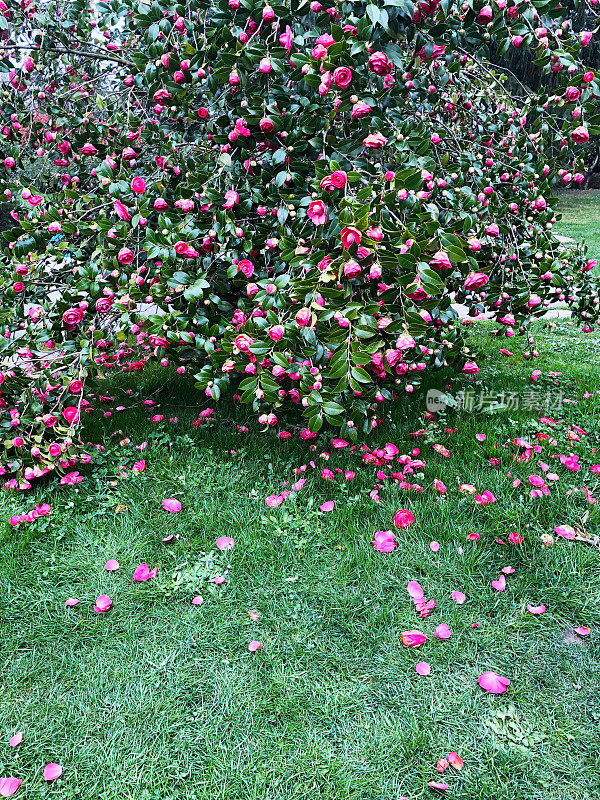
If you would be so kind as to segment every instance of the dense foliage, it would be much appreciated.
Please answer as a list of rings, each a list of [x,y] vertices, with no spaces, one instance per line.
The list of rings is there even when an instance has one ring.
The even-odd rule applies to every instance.
[[[185,4],[79,1],[36,5],[28,2],[1,4],[0,29],[4,43],[1,154],[4,195],[12,201],[15,227],[7,231],[0,269],[5,447],[4,467],[8,485],[21,486],[58,465],[67,468],[77,459],[76,428],[87,405],[85,381],[113,370],[140,370],[152,358],[191,372],[211,402],[230,392],[254,407],[260,423],[274,427],[287,408],[303,415],[306,439],[328,422],[350,440],[375,425],[382,403],[412,393],[425,371],[448,364],[470,375],[479,370],[451,306],[455,299],[478,313],[491,310],[505,336],[527,331],[527,322],[553,300],[564,299],[589,331],[598,318],[597,283],[584,250],[565,251],[551,234],[556,211],[551,186],[581,180],[578,147],[600,129],[593,112],[600,93],[600,81],[582,62],[591,34],[573,34],[555,0],[476,2],[381,0],[377,3],[289,0],[272,6],[253,0],[192,0]],[[502,73],[477,57],[478,45],[528,47],[540,68],[557,76],[557,96],[569,111],[558,124],[547,96],[512,97]]]

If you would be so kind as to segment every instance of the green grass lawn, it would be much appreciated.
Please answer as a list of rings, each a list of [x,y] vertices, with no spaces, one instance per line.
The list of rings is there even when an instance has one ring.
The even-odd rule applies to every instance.
[[[570,237],[588,245],[591,257],[600,258],[600,190],[588,190],[584,191],[561,192],[558,209],[563,218],[554,226],[554,231],[559,234]]]
[[[553,547],[542,547],[539,536],[564,523],[576,526],[589,508],[588,532],[597,531],[599,513],[576,488],[599,494],[598,477],[589,472],[600,435],[600,336],[583,336],[563,320],[554,338],[540,322],[536,327],[540,358],[528,363],[519,358],[524,340],[496,341],[485,323],[477,328],[478,344],[487,352],[474,391],[519,393],[521,408],[500,412],[453,410],[422,439],[409,436],[425,424],[418,414],[424,402],[396,409],[397,424],[375,434],[371,444],[395,443],[403,454],[418,446],[427,468],[408,477],[425,491],[407,494],[392,480],[377,480],[375,467],[361,464],[360,455],[334,450],[324,437],[313,452],[296,438],[280,443],[269,434],[237,432],[242,415],[223,411],[214,426],[200,431],[190,426],[203,401],[185,378],[149,372],[131,396],[123,379],[101,389],[113,398],[113,417],[89,416],[86,434],[107,447],[79,486],[60,487],[56,478],[27,496],[3,493],[0,497],[2,520],[44,501],[52,504],[52,516],[28,526],[4,526],[0,546],[0,604],[2,620],[0,711],[0,774],[23,778],[17,797],[71,800],[390,800],[433,796],[427,781],[446,780],[448,797],[464,800],[598,800],[600,553],[587,543],[557,539]],[[398,508],[411,509],[417,521],[405,531],[396,531],[397,550],[380,554],[370,545],[375,531],[389,529]],[[418,580],[437,607],[428,619],[419,618],[405,589],[409,580]],[[548,433],[529,463],[514,462],[510,439]],[[546,498],[530,499],[527,476],[544,472],[540,460],[559,476]],[[310,461],[305,487],[271,510],[264,498],[292,486],[295,468]],[[477,677],[490,669],[512,681],[506,695],[490,695],[478,688]],[[493,492],[498,501],[483,508],[456,489],[462,481]],[[464,770],[437,775],[435,763],[454,750],[464,759]],[[415,628],[430,637],[418,651],[402,648],[400,633]],[[141,561],[159,569],[157,579],[134,584],[131,574]],[[355,480],[321,480],[321,466],[354,470]],[[166,421],[154,426],[140,398],[155,398]],[[553,455],[579,453],[582,471],[570,473]],[[41,772],[48,761],[63,765],[63,777],[45,785]],[[493,591],[491,583],[505,566],[513,566],[505,592]],[[92,605],[102,592],[114,601],[108,613],[95,614]],[[179,498],[183,511],[171,515],[160,507],[166,497]],[[235,549],[221,553],[213,547],[218,536],[234,537]],[[442,621],[449,625],[453,638],[439,641],[432,633]],[[549,401],[549,416],[562,422],[555,429],[538,422]],[[421,678],[414,670],[418,661],[429,662],[433,674]],[[587,431],[577,442],[566,438],[573,423]],[[103,567],[110,557],[119,560],[120,570],[109,574]],[[541,617],[526,612],[527,603],[548,607]],[[432,486],[437,477],[449,487],[442,499]],[[130,466],[144,457],[147,470],[132,475]],[[322,514],[318,504],[333,498],[335,511]],[[24,742],[11,749],[7,740],[21,730]],[[523,544],[508,544],[510,530],[523,534]],[[467,594],[463,606],[451,601],[454,589]],[[450,457],[435,453],[432,444],[444,444]],[[504,345],[516,353],[507,359],[496,352]],[[592,629],[586,638],[572,632],[581,625]],[[252,639],[264,643],[261,651],[248,652]],[[537,385],[529,379],[533,368],[543,371]],[[68,597],[80,598],[78,607],[64,608]],[[380,504],[368,495],[378,481]],[[197,593],[206,599],[201,606],[190,605]],[[479,542],[466,541],[470,532],[480,533]]]

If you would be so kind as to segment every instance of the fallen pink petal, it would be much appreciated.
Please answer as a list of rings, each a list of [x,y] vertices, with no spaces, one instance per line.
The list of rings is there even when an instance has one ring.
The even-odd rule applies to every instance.
[[[374,549],[383,553],[390,553],[396,548],[397,544],[394,537],[394,533],[391,531],[377,531],[372,542]]]
[[[333,500],[332,502],[331,500],[325,502],[319,506],[319,510],[323,512],[331,512],[334,508],[335,505]]]
[[[162,500],[162,508],[171,513],[177,513],[181,511],[182,505],[180,501],[175,498],[168,498]]]
[[[589,636],[591,632],[590,628],[583,626],[579,626],[574,628],[575,633],[576,633],[580,636]]]
[[[65,606],[68,607],[73,607],[79,604],[79,602],[80,602],[78,598],[68,598],[65,602]]]
[[[194,605],[198,606],[204,603],[204,599],[202,596],[198,595],[194,597],[193,597],[191,601],[192,605]]]
[[[1,778],[0,776],[0,797],[10,797],[16,793],[22,783],[22,779],[20,779],[13,777],[7,777]]]
[[[15,747],[19,745],[21,743],[23,739],[23,734],[22,732],[18,732],[9,740],[9,744],[11,747]]]
[[[449,785],[445,783],[430,781],[427,785],[432,789],[438,791],[445,791],[449,789]]]
[[[481,688],[490,693],[499,694],[506,692],[510,684],[510,680],[500,675],[493,671],[487,671],[478,677],[478,683]]]
[[[546,612],[546,606],[544,605],[534,606],[530,604],[526,605],[527,611],[533,615],[540,615]]]
[[[418,662],[415,666],[415,670],[419,675],[424,676],[429,676],[431,673],[431,666],[426,662]]]
[[[439,542],[435,541],[432,541],[429,546],[431,551],[433,552],[437,552],[439,551],[441,546]]]
[[[576,533],[574,528],[568,525],[561,525],[554,528],[554,533],[559,536],[568,540],[574,540]]]
[[[462,758],[455,752],[450,752],[447,757],[448,761],[453,768],[459,771],[462,770],[464,762]]]
[[[120,566],[118,561],[114,559],[110,559],[106,562],[105,566],[105,570],[108,571],[116,571],[118,570]]]
[[[451,597],[453,601],[459,605],[461,605],[465,603],[466,599],[466,595],[463,593],[459,591],[456,590],[451,593]]]
[[[224,551],[233,549],[235,543],[233,538],[225,536],[222,536],[216,539],[216,546],[219,550]]]
[[[255,652],[263,648],[263,643],[259,641],[254,640],[249,643],[248,648],[249,652]]]
[[[98,613],[103,613],[107,611],[112,605],[112,601],[110,597],[104,594],[98,596],[94,609]]]
[[[426,634],[416,630],[412,630],[410,631],[406,631],[401,634],[401,642],[404,647],[418,647],[422,645],[427,639]]]
[[[133,574],[133,581],[138,582],[145,582],[151,579],[156,577],[157,573],[157,568],[150,570],[149,566],[145,563],[141,563],[135,570]]]
[[[501,574],[498,579],[491,582],[491,586],[498,592],[503,592],[506,588],[506,579],[504,575],[505,574]]]
[[[434,634],[436,637],[443,640],[450,639],[452,635],[448,625],[446,623],[442,623],[436,627]]]
[[[49,782],[55,780],[61,776],[63,772],[63,767],[56,763],[52,762],[44,767],[43,775],[44,779]]]

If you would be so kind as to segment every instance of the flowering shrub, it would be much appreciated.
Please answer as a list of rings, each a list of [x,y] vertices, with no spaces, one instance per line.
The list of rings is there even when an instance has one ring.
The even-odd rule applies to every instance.
[[[583,39],[562,23],[556,0],[477,2],[383,0],[373,3],[287,0],[272,6],[255,0],[93,3],[76,0],[48,10],[28,0],[19,7],[0,3],[4,83],[1,138],[3,192],[14,206],[0,266],[2,345],[3,471],[10,486],[20,487],[56,466],[70,471],[77,461],[76,430],[86,405],[85,381],[113,370],[141,370],[152,358],[194,373],[198,388],[214,402],[227,392],[252,405],[261,424],[274,427],[287,406],[303,416],[307,437],[329,422],[350,440],[375,425],[381,403],[412,393],[425,371],[449,365],[470,375],[479,371],[451,305],[454,300],[468,304],[473,317],[488,310],[508,337],[520,331],[554,299],[565,300],[588,331],[598,318],[597,284],[584,250],[567,250],[552,236],[556,202],[550,192],[555,181],[580,181],[578,149],[600,126],[594,114],[600,82],[581,62]],[[529,47],[539,67],[556,76],[556,95],[571,113],[556,121],[545,96],[512,97],[503,75],[476,54],[490,42],[500,52],[511,46]]]

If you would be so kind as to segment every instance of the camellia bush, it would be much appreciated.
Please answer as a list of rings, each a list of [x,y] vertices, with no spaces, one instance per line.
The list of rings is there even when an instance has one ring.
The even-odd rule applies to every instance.
[[[118,371],[138,371],[154,360],[192,374],[211,405],[227,394],[252,406],[260,425],[277,426],[283,415],[294,415],[305,439],[329,424],[351,441],[374,426],[386,401],[405,402],[427,372],[443,366],[474,375],[479,369],[452,304],[467,304],[472,318],[489,311],[505,336],[528,332],[528,323],[556,299],[567,303],[587,332],[598,322],[598,285],[585,250],[562,246],[552,234],[556,206],[551,187],[581,180],[580,146],[600,130],[598,77],[584,65],[590,33],[573,33],[556,0],[499,0],[487,6],[473,0],[347,2],[292,0],[273,5],[257,0],[192,0],[185,4],[123,0],[65,3],[0,0],[2,189],[15,226],[5,232],[0,266],[1,396],[4,451],[1,469],[8,487],[23,488],[53,468],[70,468],[79,456],[77,428],[87,406],[86,381]],[[509,90],[506,76],[485,58],[491,44],[498,53],[512,46],[527,48],[538,67],[555,76],[553,97]]]

